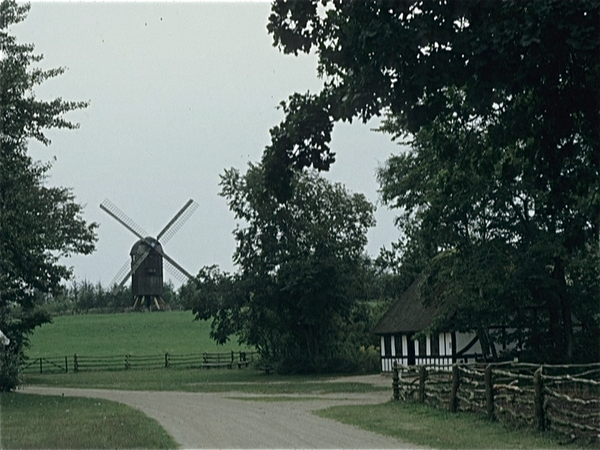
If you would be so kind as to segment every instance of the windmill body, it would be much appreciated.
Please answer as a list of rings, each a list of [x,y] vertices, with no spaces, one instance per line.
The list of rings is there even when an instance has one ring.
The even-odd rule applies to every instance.
[[[135,243],[130,252],[131,260],[131,271],[132,293],[135,301],[134,308],[143,305],[149,307],[155,306],[160,309],[166,306],[162,298],[163,286],[163,269],[162,246],[157,240],[148,236],[145,240],[140,240]]]
[[[123,287],[128,279],[132,277],[132,292],[134,299],[134,309],[143,306],[150,308],[163,309],[167,306],[162,298],[163,286],[163,259],[167,269],[171,268],[176,276],[182,276],[192,278],[190,274],[165,253],[159,239],[164,243],[172,237],[175,233],[191,215],[198,206],[193,200],[189,200],[184,206],[163,229],[155,238],[151,237],[113,204],[109,200],[105,200],[99,207],[139,238],[130,251],[131,260],[119,272],[111,284],[114,285],[113,295],[117,294]]]

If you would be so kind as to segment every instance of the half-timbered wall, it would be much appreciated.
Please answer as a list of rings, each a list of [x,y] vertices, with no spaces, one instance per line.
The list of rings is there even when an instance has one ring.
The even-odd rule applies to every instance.
[[[441,333],[438,335],[428,336],[424,339],[425,349],[420,348],[424,342],[412,341],[415,345],[415,365],[451,366],[453,362],[452,355],[452,333]]]
[[[408,334],[381,336],[381,363],[383,372],[392,372],[394,361],[403,366],[420,365],[435,365],[441,368],[445,367],[449,369],[457,359],[453,354],[453,350],[458,353],[472,341],[475,335],[445,332],[437,335],[429,336],[420,340],[413,340]],[[482,352],[478,341],[458,359],[462,362],[473,362]],[[453,345],[453,335],[456,341]]]

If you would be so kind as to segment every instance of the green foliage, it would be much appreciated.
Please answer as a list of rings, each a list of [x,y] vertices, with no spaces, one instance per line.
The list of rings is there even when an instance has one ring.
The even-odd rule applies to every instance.
[[[237,219],[243,223],[234,230],[238,245],[233,259],[240,267],[239,274],[222,274],[215,266],[202,269],[193,284],[187,286],[186,301],[198,318],[214,318],[212,336],[219,342],[225,342],[231,334],[238,333],[241,342],[256,346],[267,362],[296,371],[330,370],[326,362],[339,355],[337,340],[343,327],[352,322],[357,300],[364,295],[363,276],[367,263],[364,256],[367,229],[374,224],[373,207],[362,195],[348,193],[340,184],[331,184],[310,171],[301,173],[294,178],[291,197],[282,205],[265,189],[263,169],[251,166],[243,177],[236,169],[227,170],[221,180],[222,193]]]
[[[33,45],[19,44],[9,32],[9,27],[24,20],[30,6],[4,0],[0,5],[0,49],[3,56],[0,62],[0,121],[2,125],[0,161],[0,293],[0,329],[12,340],[8,351],[20,356],[28,336],[34,328],[50,320],[49,315],[39,308],[38,300],[46,294],[59,292],[61,281],[71,277],[71,269],[59,263],[59,259],[76,253],[87,254],[94,250],[96,224],[87,225],[82,216],[82,209],[69,189],[45,186],[44,182],[51,165],[34,162],[27,154],[27,140],[34,138],[46,145],[51,142],[44,134],[45,130],[53,128],[73,129],[78,126],[62,118],[65,113],[88,105],[83,102],[67,102],[59,98],[51,101],[38,101],[33,91],[34,87],[62,73],[65,69],[42,70],[31,66],[43,58],[33,54]]]
[[[56,294],[43,296],[44,310],[53,315],[99,313],[116,313],[131,310],[133,306],[133,299],[130,286],[124,287],[115,295],[113,286],[107,288],[103,287],[101,283],[93,284],[87,280],[80,281],[74,280],[70,285],[62,287]],[[163,284],[162,297],[166,304],[168,309],[181,309],[180,295],[175,289],[173,283],[169,280]]]
[[[19,367],[20,359],[14,352],[6,351],[0,351],[0,392],[6,392],[14,390],[21,384],[22,378]]]
[[[501,109],[502,129],[508,136],[539,136],[549,145],[535,157],[539,163],[549,163],[561,153],[554,145],[572,136],[579,128],[583,139],[598,142],[599,100],[598,44],[600,3],[596,0],[534,3],[473,1],[469,2],[421,1],[374,2],[294,1],[278,0],[273,3],[268,29],[276,46],[286,53],[315,52],[318,57],[318,73],[324,80],[324,87],[319,94],[293,94],[284,106],[285,120],[272,130],[272,139],[264,154],[268,174],[288,176],[287,167],[312,165],[325,170],[332,161],[329,146],[331,123],[358,117],[364,121],[383,112],[391,112],[403,133],[417,133],[422,126],[448,111],[444,96],[449,88],[455,86],[463,89],[472,115],[482,117]],[[521,121],[523,113],[532,120]]]

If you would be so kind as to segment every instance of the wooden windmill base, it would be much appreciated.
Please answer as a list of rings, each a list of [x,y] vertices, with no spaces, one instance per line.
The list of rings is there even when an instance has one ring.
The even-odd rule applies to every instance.
[[[166,309],[167,305],[161,296],[153,295],[140,295],[135,297],[135,301],[133,307],[134,310],[139,309],[145,307],[150,310],[154,309],[161,310]]]

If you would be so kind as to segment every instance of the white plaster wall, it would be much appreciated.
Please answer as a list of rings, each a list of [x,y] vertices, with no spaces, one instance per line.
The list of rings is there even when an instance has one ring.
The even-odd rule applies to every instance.
[[[458,354],[461,350],[469,344],[469,342],[477,335],[474,333],[456,333],[456,350]],[[481,345],[479,341],[478,341],[465,353],[469,354],[473,354],[482,355],[482,350]],[[469,358],[467,362],[473,362],[475,358]],[[456,361],[459,362],[463,362],[464,358],[461,358]]]

